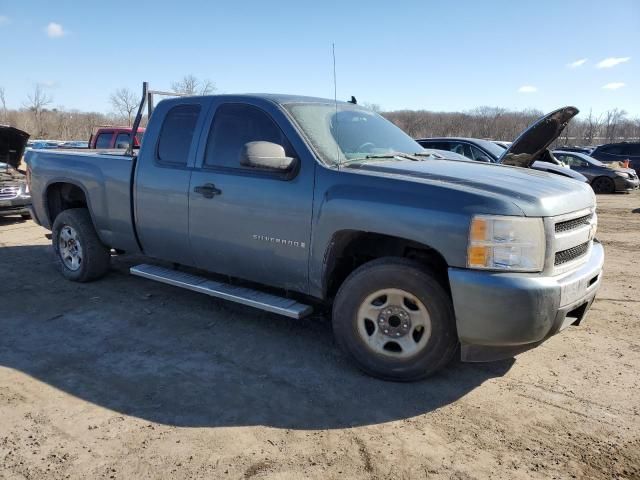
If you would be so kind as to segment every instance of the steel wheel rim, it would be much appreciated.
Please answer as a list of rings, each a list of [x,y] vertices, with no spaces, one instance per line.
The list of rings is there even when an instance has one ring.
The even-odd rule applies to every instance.
[[[610,191],[611,189],[611,182],[609,179],[603,178],[599,178],[594,182],[595,186],[594,190],[599,193],[606,193]]]
[[[82,247],[75,229],[68,225],[64,225],[60,231],[58,241],[58,249],[60,257],[66,267],[73,271],[77,271],[81,267],[83,259],[83,254]]]
[[[391,358],[405,359],[414,356],[422,351],[426,346],[431,334],[431,322],[429,312],[423,303],[414,295],[404,290],[388,288],[379,290],[367,296],[360,306],[357,313],[357,331],[364,344],[376,354]]]

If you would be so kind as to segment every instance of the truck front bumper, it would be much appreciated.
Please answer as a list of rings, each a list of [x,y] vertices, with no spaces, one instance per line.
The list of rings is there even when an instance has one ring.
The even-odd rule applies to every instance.
[[[449,277],[454,306],[458,334],[461,345],[461,357],[463,361],[489,361],[508,358],[538,345],[548,338],[570,325],[579,324],[592,304],[601,282],[604,253],[602,245],[594,240],[587,262],[578,269],[568,274],[555,277],[513,273],[501,273],[455,268],[449,268]]]

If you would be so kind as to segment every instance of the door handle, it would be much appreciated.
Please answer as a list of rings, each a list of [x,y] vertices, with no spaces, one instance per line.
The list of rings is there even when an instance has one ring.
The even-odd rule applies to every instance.
[[[208,183],[203,185],[194,187],[194,192],[200,194],[206,198],[210,199],[217,195],[221,195],[222,193],[221,189],[216,188],[214,184]]]

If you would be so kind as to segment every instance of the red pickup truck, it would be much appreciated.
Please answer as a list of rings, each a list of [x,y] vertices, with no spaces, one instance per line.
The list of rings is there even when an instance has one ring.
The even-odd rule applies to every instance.
[[[132,127],[99,127],[91,136],[89,142],[89,149],[125,149],[129,147],[131,137]],[[145,128],[138,128],[135,140],[134,141],[134,147],[139,147],[141,143]]]

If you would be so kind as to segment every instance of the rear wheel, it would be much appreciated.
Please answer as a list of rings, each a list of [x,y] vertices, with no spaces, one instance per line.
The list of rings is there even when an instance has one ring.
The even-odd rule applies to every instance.
[[[598,177],[593,180],[592,185],[594,192],[600,194],[610,194],[615,192],[615,185],[614,181],[610,178],[606,177]]]
[[[72,281],[83,282],[94,280],[103,276],[108,272],[110,260],[110,251],[99,239],[87,209],[81,208],[65,210],[58,215],[54,222],[52,232],[52,239],[57,265],[64,277]]]
[[[371,375],[388,380],[411,381],[423,378],[442,368],[453,356],[458,345],[452,303],[447,293],[429,272],[423,270],[419,264],[400,258],[388,258],[369,262],[352,273],[342,285],[334,302],[333,315],[333,327],[337,343],[356,363],[360,368]]]

